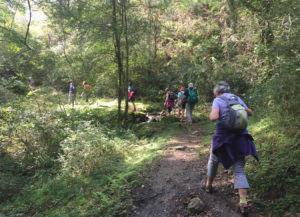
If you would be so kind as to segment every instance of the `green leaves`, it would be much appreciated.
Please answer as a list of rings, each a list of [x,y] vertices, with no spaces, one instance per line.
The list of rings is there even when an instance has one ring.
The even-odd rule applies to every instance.
[[[77,127],[75,131],[67,129],[69,136],[60,143],[62,150],[59,160],[62,165],[62,170],[68,173],[76,175],[88,174],[98,168],[100,168],[108,164],[108,162],[112,161],[116,158],[121,159],[122,157],[121,153],[118,151],[118,147],[116,143],[108,138],[103,132],[101,128],[93,126],[88,122],[81,122]]]

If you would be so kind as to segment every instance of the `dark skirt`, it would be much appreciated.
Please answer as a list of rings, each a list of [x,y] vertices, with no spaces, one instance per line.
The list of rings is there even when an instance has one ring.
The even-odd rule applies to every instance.
[[[213,152],[218,158],[218,159],[223,165],[225,169],[228,169],[238,158],[242,158],[251,155],[258,160],[258,157],[255,146],[253,142],[253,137],[249,134],[247,130],[245,130],[242,132],[232,132],[224,128],[224,125],[218,122],[216,126],[216,131],[213,137]]]
[[[129,102],[134,102],[135,101],[135,97],[133,95],[129,100]]]

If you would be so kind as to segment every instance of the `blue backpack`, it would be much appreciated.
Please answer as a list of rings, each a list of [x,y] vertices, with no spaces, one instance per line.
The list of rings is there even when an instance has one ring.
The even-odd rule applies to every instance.
[[[184,92],[185,91],[181,91],[178,93],[178,97],[181,101],[182,100]]]

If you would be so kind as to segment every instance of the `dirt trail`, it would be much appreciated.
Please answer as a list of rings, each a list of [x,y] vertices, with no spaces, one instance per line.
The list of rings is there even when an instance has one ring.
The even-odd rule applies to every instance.
[[[132,217],[186,217],[191,216],[198,217],[202,216],[225,217],[237,217],[241,216],[237,211],[236,206],[238,198],[233,188],[233,178],[231,172],[220,169],[219,175],[215,178],[215,187],[217,192],[210,194],[205,193],[201,188],[201,181],[205,178],[207,160],[207,156],[200,158],[195,150],[200,148],[201,134],[201,125],[195,124],[183,130],[182,135],[172,139],[169,143],[165,156],[157,163],[156,167],[149,175],[149,181],[144,185],[133,191],[133,208]],[[204,202],[206,207],[203,212],[196,214],[191,213],[187,207],[190,200],[195,197],[199,197]],[[254,217],[259,216],[253,213],[249,216]]]

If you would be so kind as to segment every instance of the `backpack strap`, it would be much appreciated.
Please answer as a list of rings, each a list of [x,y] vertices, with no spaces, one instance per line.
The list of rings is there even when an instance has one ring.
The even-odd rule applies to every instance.
[[[173,101],[174,99],[174,93],[171,91],[169,91],[168,94],[168,100],[169,100]],[[172,95],[173,97],[173,99],[169,99],[171,98]]]
[[[222,95],[217,97],[218,98],[219,98],[226,102],[227,106],[226,116],[227,114],[228,116],[230,112],[230,108],[231,104],[228,98]],[[219,123],[223,123],[224,119],[220,119],[222,118],[220,116],[218,120]]]
[[[222,95],[217,97],[219,98],[226,102],[228,107],[229,105],[230,107],[230,103],[228,99],[228,98]]]
[[[222,95],[217,97],[219,98],[226,102],[228,106],[235,105],[236,104],[240,104],[238,100],[238,98],[235,94],[234,96],[233,94],[234,100],[230,100],[226,97]]]

